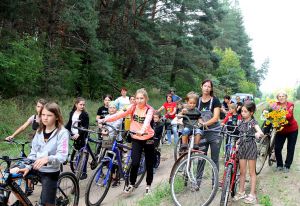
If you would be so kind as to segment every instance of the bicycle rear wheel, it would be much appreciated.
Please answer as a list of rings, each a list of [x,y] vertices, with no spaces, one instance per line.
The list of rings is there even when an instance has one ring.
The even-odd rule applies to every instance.
[[[180,152],[181,142],[181,135],[177,142],[174,148],[174,158],[175,162],[180,156]]]
[[[266,160],[268,156],[269,148],[270,144],[270,140],[269,136],[267,136],[261,140],[257,145],[257,153],[256,168],[256,172],[257,176],[262,170],[264,166]]]
[[[190,159],[185,159],[179,163],[175,168],[170,181],[172,198],[177,206],[190,205],[199,205],[204,206],[209,205],[215,196],[217,191],[218,185],[218,173],[217,168],[214,162],[208,157],[204,155],[200,154],[192,154]],[[189,168],[187,168],[188,162],[189,160]]]
[[[222,189],[220,205],[228,206],[227,205],[228,201],[230,192],[231,179],[232,173],[232,167],[234,167],[230,164],[229,164],[226,170],[225,180],[224,181]]]
[[[61,206],[77,206],[79,202],[79,192],[80,194],[79,188],[79,184],[77,179],[73,173],[69,172],[64,172],[60,174],[58,181],[58,187],[56,195],[56,205]]]
[[[85,192],[85,201],[86,205],[91,206],[97,206],[101,204],[101,203],[104,199],[110,187],[111,182],[112,178],[111,170],[109,170],[109,161],[105,162],[101,162],[100,166],[98,168],[93,174],[90,178]]]
[[[77,163],[75,171],[75,175],[78,180],[82,179],[82,174],[83,176],[84,170],[83,172],[85,165],[86,165],[88,160],[88,156],[87,153],[83,152],[79,155],[79,159]]]
[[[272,153],[274,153],[275,141],[276,131],[273,127],[273,129],[270,135],[270,144],[269,153],[268,162],[269,166],[272,166],[273,164],[276,160],[273,160],[272,157],[272,155],[274,159],[275,158],[275,154]]]
[[[71,171],[75,174],[75,172],[77,161],[79,157],[79,153],[80,151],[73,148],[70,158],[70,167]]]

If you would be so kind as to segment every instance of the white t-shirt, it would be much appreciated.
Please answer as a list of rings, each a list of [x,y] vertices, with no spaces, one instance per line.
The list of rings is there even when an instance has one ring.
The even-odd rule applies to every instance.
[[[29,118],[27,121],[30,121],[31,124],[33,124],[34,118],[35,116],[35,120],[38,124],[40,121],[40,119],[38,115],[33,115],[30,117]]]
[[[72,119],[72,125],[76,126],[77,127],[78,126],[78,122],[74,124],[74,122],[78,121],[79,119],[79,117],[81,113],[79,113],[75,111],[73,114]],[[79,133],[78,129],[76,129],[72,127],[71,130],[72,133],[74,134],[78,134]]]
[[[117,110],[121,110],[125,108],[126,106],[130,105],[130,101],[128,96],[125,97],[121,96],[119,97],[118,97],[115,101],[117,109]]]

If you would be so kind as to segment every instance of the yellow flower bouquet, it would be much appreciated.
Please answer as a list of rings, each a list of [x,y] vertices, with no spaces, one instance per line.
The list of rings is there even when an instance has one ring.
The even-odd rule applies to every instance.
[[[264,111],[263,115],[266,120],[266,123],[264,124],[268,125],[272,124],[273,128],[277,129],[276,130],[276,131],[280,131],[282,130],[284,125],[288,124],[288,122],[286,119],[287,111],[276,104],[276,100],[271,99],[267,99],[268,106],[266,110]]]

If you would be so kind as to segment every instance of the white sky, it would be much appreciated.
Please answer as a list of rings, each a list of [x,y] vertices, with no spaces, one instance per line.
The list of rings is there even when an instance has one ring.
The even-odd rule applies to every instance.
[[[252,50],[256,68],[259,68],[266,58],[270,58],[269,71],[260,88],[262,92],[271,92],[278,89],[291,88],[295,87],[297,80],[300,81],[300,0],[239,0],[239,6],[242,12],[244,19],[244,25],[247,33],[252,40],[250,44]]]

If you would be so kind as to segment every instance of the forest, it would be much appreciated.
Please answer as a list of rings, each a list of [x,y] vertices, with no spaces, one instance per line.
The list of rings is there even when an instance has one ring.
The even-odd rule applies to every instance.
[[[214,81],[217,95],[231,94],[237,92],[252,93],[256,96],[261,96],[259,89],[261,82],[267,74],[269,63],[267,58],[259,68],[255,68],[250,43],[251,39],[246,33],[243,23],[243,17],[238,6],[238,1],[222,0],[46,0],[0,0],[0,97],[5,99],[20,96],[38,96],[69,97],[82,96],[92,99],[96,99],[107,93],[118,94],[121,87],[126,86],[131,92],[140,87],[155,88],[164,93],[171,87],[176,88],[179,95],[183,95],[192,90],[198,90],[201,81],[208,78]]]

